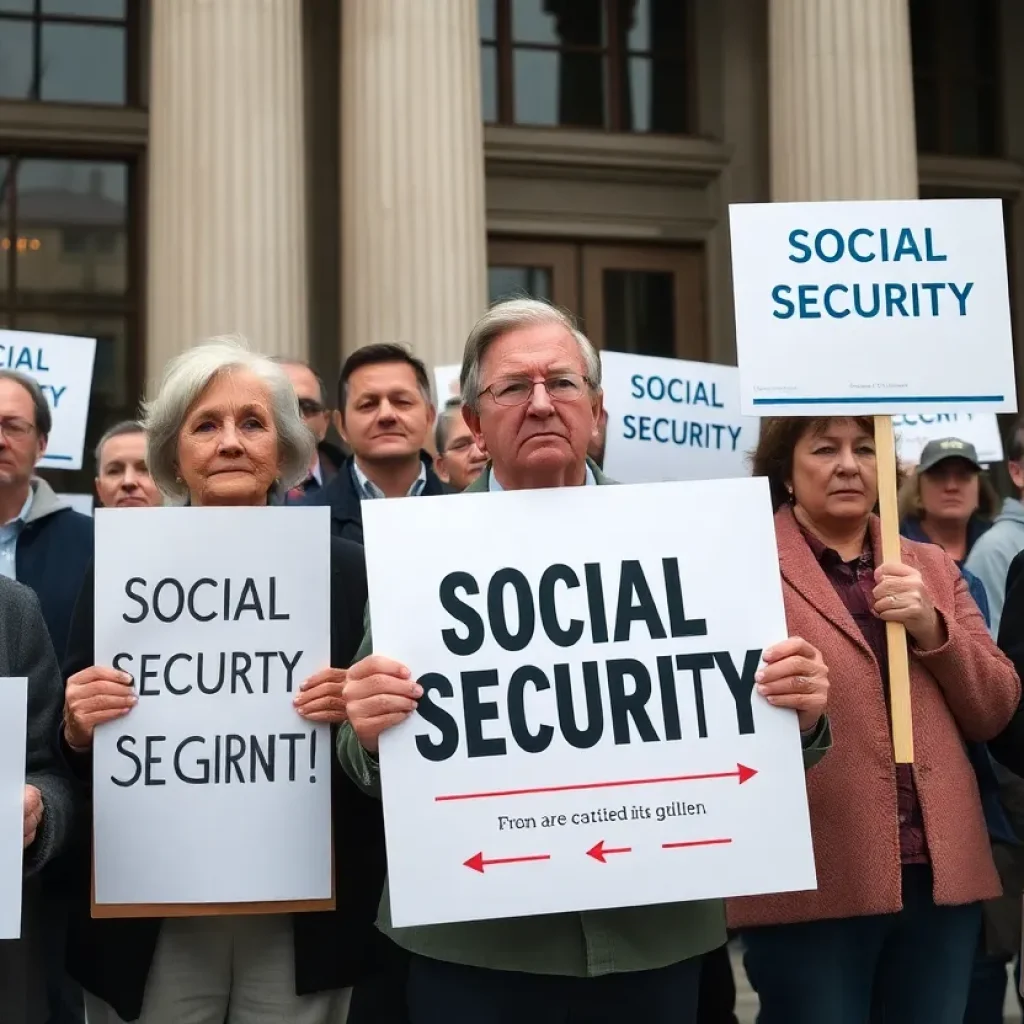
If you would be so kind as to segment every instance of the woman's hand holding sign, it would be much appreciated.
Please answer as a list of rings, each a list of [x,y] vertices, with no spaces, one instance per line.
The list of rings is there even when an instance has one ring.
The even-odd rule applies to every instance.
[[[412,679],[407,667],[391,659],[377,655],[371,655],[352,666],[347,673],[344,695],[348,719],[362,747],[373,753],[377,752],[380,733],[403,722],[417,707],[417,701],[423,692],[422,687]]]
[[[763,652],[764,667],[755,675],[758,692],[774,706],[789,708],[797,710],[801,733],[807,733],[813,730],[826,710],[829,684],[827,668],[819,651],[801,637],[791,637]]]
[[[92,666],[72,675],[68,680],[65,692],[64,717],[64,737],[69,746],[76,750],[91,749],[95,727],[125,715],[136,705],[138,699],[132,689],[132,677],[126,673],[104,666]]]
[[[346,707],[344,693],[347,673],[345,669],[329,668],[316,673],[303,683],[293,702],[298,714],[310,721],[338,724],[346,720]]]

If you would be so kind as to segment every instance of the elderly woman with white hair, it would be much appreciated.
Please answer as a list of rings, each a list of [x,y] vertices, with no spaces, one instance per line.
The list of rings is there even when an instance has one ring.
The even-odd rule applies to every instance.
[[[137,1021],[141,1024],[277,1024],[330,1024],[401,1021],[404,1017],[404,960],[374,929],[374,919],[386,868],[380,804],[360,793],[339,768],[332,777],[332,792],[337,910],[317,913],[161,919],[92,920],[89,911],[87,862],[82,864],[82,894],[72,914],[68,969],[86,991],[90,1024]],[[190,506],[258,506],[270,503],[305,476],[315,441],[302,420],[293,388],[283,368],[232,338],[217,338],[184,352],[167,366],[159,391],[145,410],[149,465],[156,485],[173,502]],[[93,734],[98,725],[131,713],[136,702],[130,677],[93,661],[94,593],[91,572],[78,600],[69,641],[63,739],[67,755],[84,782],[90,781]],[[331,667],[311,676],[296,699],[296,714],[337,727],[345,717],[341,693],[345,672],[359,644],[367,592],[363,549],[353,542],[331,538]],[[269,842],[276,823],[265,822]]]

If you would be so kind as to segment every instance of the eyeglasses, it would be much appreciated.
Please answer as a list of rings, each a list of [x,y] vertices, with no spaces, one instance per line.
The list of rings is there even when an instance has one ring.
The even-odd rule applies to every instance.
[[[304,417],[317,415],[323,413],[325,409],[325,406],[313,399],[307,398],[300,398],[298,401],[299,408],[301,413]]]
[[[10,439],[20,439],[29,435],[34,429],[34,425],[28,421],[18,418],[6,418],[0,420],[0,433]]]
[[[565,403],[576,401],[581,398],[590,382],[589,378],[578,374],[558,374],[541,381],[526,377],[514,377],[502,378],[480,392],[480,397],[489,392],[497,404],[504,406],[516,406],[526,403],[531,397],[536,386],[542,383],[549,397],[554,401]]]

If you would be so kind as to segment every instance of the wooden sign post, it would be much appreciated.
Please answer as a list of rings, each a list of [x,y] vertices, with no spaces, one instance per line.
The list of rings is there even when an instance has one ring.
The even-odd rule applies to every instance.
[[[749,416],[874,417],[882,552],[876,552],[877,562],[901,562],[897,491],[897,466],[893,414],[1016,412],[1016,398],[1002,209],[1000,200],[894,200],[870,201],[745,204],[730,206],[734,294],[742,413]],[[891,722],[895,763],[913,763],[914,753],[907,635],[901,623],[887,623]]]
[[[914,752],[909,671],[909,658],[906,631],[902,623],[886,622],[886,629],[889,675],[889,698],[895,763],[914,763]],[[881,560],[885,562],[901,562],[901,554],[898,506],[897,456],[892,417],[887,415],[874,416],[876,449],[877,481],[882,544]]]

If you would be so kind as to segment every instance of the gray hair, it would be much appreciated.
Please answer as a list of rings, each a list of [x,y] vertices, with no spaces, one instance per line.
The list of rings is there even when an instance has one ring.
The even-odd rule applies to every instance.
[[[213,337],[180,354],[168,363],[155,397],[144,406],[144,425],[147,435],[147,460],[151,476],[161,492],[174,502],[181,503],[188,499],[188,488],[178,479],[177,466],[179,433],[190,410],[213,380],[222,373],[240,370],[250,372],[266,384],[270,394],[272,416],[278,433],[279,471],[277,485],[286,490],[305,479],[316,447],[313,436],[301,417],[296,396],[289,378],[281,366],[265,356],[253,352],[244,338],[235,335]]]
[[[438,455],[444,455],[447,449],[448,442],[451,432],[451,424],[454,418],[460,414],[462,404],[460,399],[454,398],[446,402],[441,413],[437,418],[435,430],[435,443]]]
[[[107,430],[100,438],[95,448],[94,452],[97,469],[101,468],[102,450],[106,443],[116,437],[145,433],[145,428],[141,422],[134,420],[127,420],[118,423]]]
[[[33,377],[15,370],[5,369],[0,369],[0,380],[9,380],[21,386],[29,395],[32,401],[34,412],[34,426],[38,435],[47,439],[52,429],[52,415],[50,407],[40,386]]]
[[[592,392],[601,391],[601,363],[598,354],[591,343],[578,328],[569,314],[545,301],[529,298],[517,298],[500,302],[492,306],[477,322],[471,331],[465,345],[460,378],[461,402],[477,412],[480,392],[480,369],[485,353],[494,342],[507,333],[529,327],[553,324],[563,327],[575,339],[585,366],[585,374]]]

